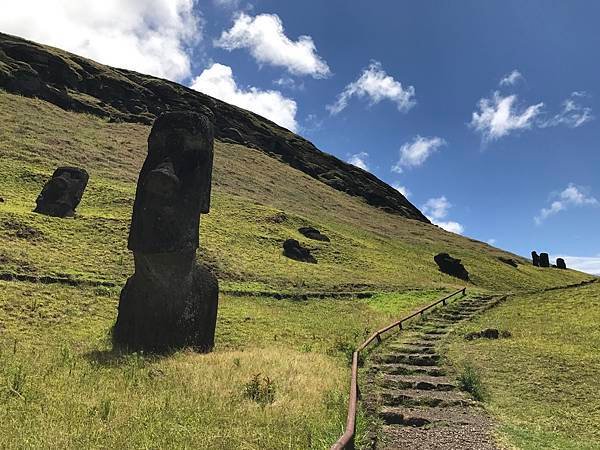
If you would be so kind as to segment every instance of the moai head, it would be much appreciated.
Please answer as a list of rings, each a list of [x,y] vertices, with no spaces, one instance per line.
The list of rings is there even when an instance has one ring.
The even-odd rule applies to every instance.
[[[556,266],[560,269],[564,269],[568,268],[566,266],[565,260],[562,258],[557,258],[556,261]]]
[[[46,183],[42,191],[36,200],[36,206],[34,212],[57,217],[65,217],[74,215],[75,210],[80,202],[89,179],[88,173],[83,169],[72,167],[59,167],[54,172],[51,179]]]
[[[160,253],[194,251],[199,247],[199,227],[200,213],[209,213],[213,159],[213,126],[208,116],[192,112],[166,112],[155,120],[148,141],[148,154],[139,176],[128,245],[131,251],[145,253]]]

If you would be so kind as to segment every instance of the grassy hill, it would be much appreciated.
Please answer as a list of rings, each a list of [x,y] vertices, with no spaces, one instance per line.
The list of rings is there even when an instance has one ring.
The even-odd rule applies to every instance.
[[[447,356],[459,369],[466,364],[474,366],[480,375],[485,391],[486,406],[500,421],[499,432],[502,440],[508,445],[524,449],[600,449],[600,398],[597,391],[600,375],[600,285],[595,283],[586,286],[516,296],[472,322],[464,325],[455,332],[449,346]],[[512,334],[508,339],[466,341],[463,334],[492,327]]]
[[[0,279],[0,299],[0,448],[183,447],[269,449],[326,447],[337,438],[345,422],[349,351],[366,335],[397,317],[464,284],[439,272],[432,257],[442,250],[462,259],[471,274],[470,291],[523,291],[580,282],[591,277],[578,272],[535,268],[522,258],[420,221],[389,213],[326,184],[259,149],[225,140],[216,142],[212,211],[201,220],[201,258],[218,276],[222,287],[217,328],[217,347],[213,354],[199,355],[183,351],[167,357],[112,353],[107,335],[115,319],[119,290],[134,268],[126,242],[137,176],[145,155],[149,126],[137,123],[116,123],[97,116],[66,111],[49,103],[0,91],[0,198]],[[56,165],[73,164],[87,169],[92,177],[75,218],[57,219],[31,213],[35,199]],[[311,248],[319,264],[302,264],[281,255],[281,243],[292,236]],[[330,244],[307,240],[296,229],[306,225],[316,226],[331,238]],[[322,298],[276,300],[269,293],[307,294],[321,293]],[[519,260],[518,268],[501,263],[499,255]],[[364,299],[351,294],[365,292],[374,294]]]

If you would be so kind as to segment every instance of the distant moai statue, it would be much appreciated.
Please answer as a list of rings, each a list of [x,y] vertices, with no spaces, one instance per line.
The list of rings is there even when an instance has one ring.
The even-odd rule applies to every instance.
[[[542,267],[546,268],[550,267],[549,257],[548,253],[540,253],[539,258],[539,266]]]
[[[208,352],[213,348],[218,304],[218,283],[216,277],[196,262],[196,251],[199,246],[199,234],[200,214],[209,212],[213,161],[213,127],[208,115],[191,112],[168,112],[155,119],[148,141],[148,154],[139,176],[128,243],[128,248],[134,252],[135,272],[128,280],[121,293],[116,324],[113,330],[114,344],[128,349],[161,352],[188,346],[202,352]]]
[[[59,217],[63,218],[73,216],[76,208],[79,204],[81,200],[89,179],[89,176],[86,170],[80,168],[66,167],[58,167],[54,172],[51,178],[44,186],[36,201],[36,206],[34,212],[50,216]]]
[[[535,250],[531,252],[532,258],[532,262],[534,266],[539,267],[540,265],[540,257]]]
[[[556,260],[556,264],[557,268],[562,269],[567,269],[567,267],[564,259],[562,258],[557,258]]]

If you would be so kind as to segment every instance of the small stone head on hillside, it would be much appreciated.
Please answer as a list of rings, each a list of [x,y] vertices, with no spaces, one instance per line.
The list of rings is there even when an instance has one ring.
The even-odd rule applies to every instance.
[[[143,253],[160,253],[194,251],[199,247],[199,226],[200,214],[209,212],[213,161],[213,127],[209,116],[193,112],[167,112],[158,117],[154,123],[148,141],[148,154],[141,171],[138,182],[128,246],[131,251]]]
[[[33,211],[38,213],[56,217],[66,217],[73,216],[76,208],[79,204],[81,200],[89,179],[89,175],[84,169],[72,167],[59,167],[55,171],[49,181],[44,185],[43,189],[36,200],[36,207]]]

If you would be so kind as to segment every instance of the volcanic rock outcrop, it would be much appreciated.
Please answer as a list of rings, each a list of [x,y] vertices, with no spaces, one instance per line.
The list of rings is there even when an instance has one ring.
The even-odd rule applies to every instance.
[[[310,239],[326,242],[330,242],[330,241],[329,237],[323,234],[317,229],[313,227],[302,227],[297,230],[306,237]]]
[[[89,179],[89,175],[84,169],[72,167],[59,167],[54,172],[50,180],[44,186],[36,201],[36,206],[34,212],[50,216],[59,217],[63,218],[73,216],[76,208],[79,204],[81,200]]]
[[[121,293],[117,320],[113,332],[114,344],[133,350],[161,352],[188,346],[203,352],[213,349],[218,301],[218,283],[216,277],[196,262],[196,251],[199,246],[199,230],[200,214],[209,213],[213,159],[213,128],[208,115],[189,112],[174,112],[161,115],[154,123],[148,141],[148,153],[139,177],[128,243],[128,248],[134,252],[135,272],[128,280]]]
[[[316,259],[312,254],[311,256],[310,250],[302,246],[297,240],[293,239],[287,239],[283,244],[283,253],[286,257],[302,262],[317,263]]]
[[[440,253],[434,257],[434,260],[442,272],[447,274],[461,279],[467,281],[469,280],[469,276],[468,272],[462,263],[460,259],[453,258],[449,254],[445,253]]]
[[[335,189],[353,196],[362,197],[367,203],[398,215],[428,223],[428,219],[398,191],[372,175],[316,148],[312,143],[264,118],[176,83],[127,70],[112,68],[61,50],[38,44],[13,36],[0,33],[0,88],[12,93],[40,98],[67,110],[89,113],[112,120],[150,124],[163,112],[181,110],[197,111],[205,107],[213,111],[216,137],[224,141],[237,143],[260,150],[280,160]]]

